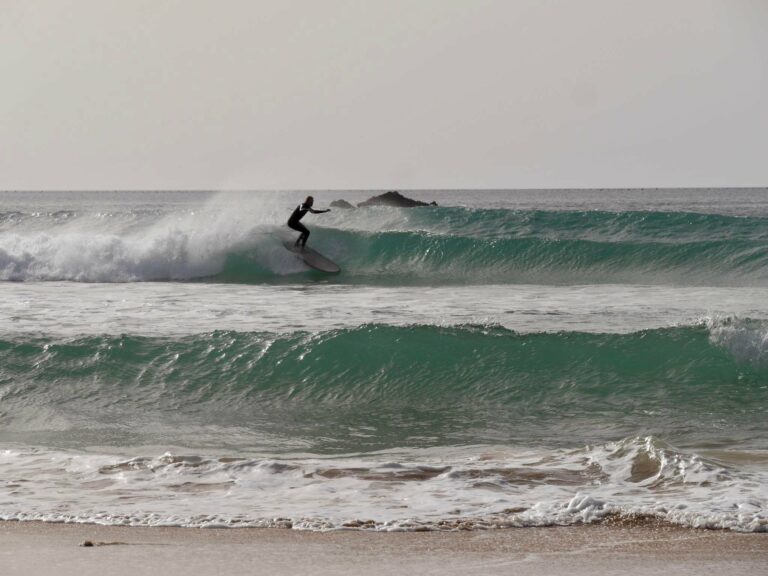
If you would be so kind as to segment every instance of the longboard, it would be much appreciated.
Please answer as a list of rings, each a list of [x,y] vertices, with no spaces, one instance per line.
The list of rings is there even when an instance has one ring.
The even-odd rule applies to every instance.
[[[300,247],[295,245],[293,240],[283,240],[283,246],[294,254],[312,268],[325,272],[332,273],[336,273],[340,272],[340,268],[337,264],[311,248],[307,247]]]

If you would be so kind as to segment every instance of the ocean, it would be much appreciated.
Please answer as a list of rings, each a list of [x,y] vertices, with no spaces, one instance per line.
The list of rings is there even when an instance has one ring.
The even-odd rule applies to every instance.
[[[664,190],[415,191],[404,194],[439,207],[338,209],[306,217],[310,245],[339,264],[343,272],[332,276],[309,269],[279,242],[287,217],[304,196],[301,192],[0,192],[0,519],[155,526],[392,530],[450,530],[646,521],[749,532],[768,532],[768,189]],[[362,201],[375,193],[317,191],[315,208],[326,208],[332,200]]]

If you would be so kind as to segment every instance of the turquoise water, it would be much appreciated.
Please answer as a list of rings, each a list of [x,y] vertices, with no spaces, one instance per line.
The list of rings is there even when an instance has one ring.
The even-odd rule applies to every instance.
[[[308,269],[280,245],[279,231],[301,193],[0,193],[0,481],[0,518],[201,526],[289,526],[323,530],[366,519],[376,529],[518,526],[599,521],[607,517],[649,514],[678,524],[764,531],[768,525],[768,225],[768,190],[690,191],[618,191],[422,192],[410,194],[440,207],[337,210],[307,217],[313,247],[340,263],[342,273],[329,276]],[[339,196],[357,202],[370,193],[315,193],[320,208]]]

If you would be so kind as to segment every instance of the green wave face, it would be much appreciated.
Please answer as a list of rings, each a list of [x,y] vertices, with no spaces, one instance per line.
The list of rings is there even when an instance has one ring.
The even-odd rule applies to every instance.
[[[79,431],[90,426],[129,426],[119,419],[135,414],[156,414],[158,419],[190,417],[211,426],[236,426],[278,434],[298,434],[321,450],[325,438],[343,446],[353,430],[375,429],[368,442],[379,448],[408,444],[408,438],[428,430],[433,442],[477,442],[509,437],[526,438],[526,429],[549,430],[555,439],[595,433],[596,422],[603,422],[607,437],[636,428],[638,415],[674,436],[694,427],[699,435],[721,417],[746,432],[763,429],[764,416],[754,407],[765,406],[768,368],[764,342],[765,327],[761,324],[713,329],[702,326],[653,330],[623,335],[568,332],[561,333],[519,334],[498,327],[368,326],[320,333],[275,334],[219,332],[176,339],[129,337],[93,337],[67,341],[40,339],[0,342],[0,392],[6,429],[47,425],[35,422],[36,414],[65,413]]]
[[[597,282],[668,283],[703,285],[768,285],[768,222],[765,218],[667,212],[565,212],[418,208],[353,213],[337,220],[338,228],[313,228],[312,245],[342,265],[343,273],[333,281],[375,283],[593,283]],[[218,281],[267,281],[282,278],[261,249],[230,252]],[[291,272],[286,276],[293,280],[297,275]]]
[[[768,241],[746,240],[723,241],[719,240],[684,243],[610,242],[575,239],[511,238],[494,239],[458,236],[443,236],[412,232],[387,232],[367,233],[321,229],[314,232],[313,245],[342,266],[343,273],[333,278],[337,282],[398,283],[421,282],[431,283],[594,283],[598,282],[671,283],[702,285],[768,285]],[[268,281],[280,278],[295,279],[296,271],[277,274],[258,255],[246,250],[228,255],[223,271],[215,278],[224,281]],[[311,278],[313,273],[301,272]]]

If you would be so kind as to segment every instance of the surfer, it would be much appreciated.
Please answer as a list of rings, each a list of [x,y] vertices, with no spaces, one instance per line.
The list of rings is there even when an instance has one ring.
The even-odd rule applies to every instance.
[[[331,210],[330,209],[320,210],[314,210],[312,207],[314,203],[314,200],[312,196],[307,196],[304,202],[295,209],[288,220],[287,225],[292,229],[300,232],[301,233],[296,241],[295,246],[305,247],[310,232],[300,221],[308,211],[316,214],[328,212]]]

